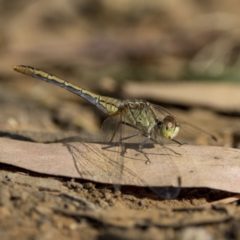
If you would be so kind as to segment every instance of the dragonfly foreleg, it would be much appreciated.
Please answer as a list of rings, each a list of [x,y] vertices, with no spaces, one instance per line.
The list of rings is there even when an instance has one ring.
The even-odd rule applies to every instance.
[[[187,143],[182,143],[174,139],[171,139],[172,141],[180,145],[179,146],[179,147],[183,145],[189,144]]]
[[[156,140],[151,138],[151,141],[152,139],[155,143],[159,144],[164,148],[172,152],[176,155],[183,156],[181,154],[175,151],[169,147],[165,146],[159,138],[158,136],[154,136],[156,137]],[[181,146],[182,144],[176,140],[174,139],[170,139],[173,141],[177,143]]]

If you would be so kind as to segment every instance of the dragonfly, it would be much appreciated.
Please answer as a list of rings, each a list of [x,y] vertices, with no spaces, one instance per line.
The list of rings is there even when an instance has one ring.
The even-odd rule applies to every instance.
[[[180,145],[182,144],[175,139],[181,130],[181,125],[186,123],[174,115],[168,110],[161,106],[153,104],[145,100],[129,99],[124,100],[96,94],[74,85],[53,75],[38,69],[28,66],[22,65],[18,65],[13,67],[14,70],[20,73],[28,75],[33,77],[53,84],[63,88],[83,98],[97,107],[97,108],[108,116],[101,126],[101,141],[104,142],[115,144],[119,147],[120,151],[118,153],[119,159],[123,159],[126,153],[126,142],[130,141],[137,142],[139,152],[144,156],[146,164],[151,164],[151,159],[145,151],[146,146],[150,142],[160,145],[161,147],[177,155],[179,154],[170,148],[166,147],[163,140],[167,139]],[[189,125],[208,135],[214,140],[216,140],[215,136],[211,135],[205,131],[192,125]],[[110,155],[111,159],[116,156]]]

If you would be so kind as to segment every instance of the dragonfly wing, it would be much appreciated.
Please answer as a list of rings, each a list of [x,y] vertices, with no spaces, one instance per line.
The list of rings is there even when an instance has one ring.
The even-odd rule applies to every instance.
[[[109,160],[114,161],[112,162],[118,165],[113,174],[109,172],[109,176],[111,176],[119,182],[121,182],[126,174],[129,174],[125,168],[130,162],[133,167],[135,176],[134,179],[143,182],[144,185],[148,187],[159,196],[165,199],[175,198],[180,192],[180,187],[170,187],[173,186],[178,186],[178,179],[179,175],[177,167],[173,160],[174,156],[178,161],[180,156],[173,151],[171,152],[168,148],[163,145],[149,141],[145,144],[143,149],[140,152],[139,146],[146,138],[138,128],[128,122],[125,114],[108,117],[104,122],[102,128],[102,135],[101,140],[109,144],[103,146],[103,151],[109,165]],[[148,171],[152,171],[152,168],[156,167],[160,168],[161,163],[169,169],[170,169],[173,174],[172,182],[166,187],[160,188],[152,186],[151,183],[153,179],[146,179],[143,177]],[[158,181],[161,186],[165,176],[163,172],[160,171],[152,177]]]
[[[110,162],[114,163],[116,168],[112,172],[112,168],[109,168],[108,176],[111,178],[113,182],[121,182],[122,174],[123,176],[124,160],[124,147],[121,140],[122,138],[122,130],[123,132],[121,121],[122,123],[122,115],[118,114],[115,115],[111,116],[109,116],[103,123],[101,129],[101,134],[102,150],[104,155],[106,159],[106,164],[109,165],[109,161]]]
[[[201,135],[205,136],[209,143],[213,143],[213,141],[216,141],[216,137],[210,133],[205,130],[198,127],[193,124],[189,123],[181,118],[177,116],[168,110],[160,106],[156,105],[152,105],[152,107],[158,118],[160,120],[164,119],[165,117],[169,115],[175,118],[175,119],[180,125],[180,129],[179,133],[176,137],[176,141],[177,140],[184,144],[187,143],[188,145],[191,141],[195,142],[194,137],[195,139]],[[171,141],[172,140],[165,140],[165,142],[163,138],[161,144],[163,144],[166,151],[170,153],[170,165],[173,169],[174,171],[175,166],[174,162],[176,157],[175,156],[171,156],[171,151],[168,149],[172,149],[177,152],[181,150],[181,156],[180,156],[178,161],[184,160],[185,158],[188,159],[189,170],[189,176],[188,176],[181,174],[181,172],[186,170],[181,170],[181,164],[177,163],[179,167],[178,169],[176,166],[176,174],[178,174],[180,180],[184,185],[184,179],[194,174],[198,174],[199,171],[198,166],[198,162],[197,162],[193,159],[189,160],[188,156],[187,156],[183,153],[182,152],[181,145],[177,144],[169,145]]]
[[[144,163],[147,161],[146,157],[141,153],[139,151],[139,145],[146,137],[141,135],[141,133],[138,128],[130,124],[124,112],[122,114],[111,116],[106,119],[103,123],[101,130],[101,142],[103,142],[102,149],[104,154],[106,158],[106,162],[109,164],[110,160],[114,164],[116,168],[113,172],[109,172],[109,176],[112,178],[113,182],[123,182],[123,179],[126,174],[128,175],[129,173],[128,169],[126,169],[125,165],[127,161],[131,161],[136,162],[136,164],[140,161]],[[140,181],[144,185],[148,186],[148,184],[141,179],[140,175],[137,174],[136,170],[133,175],[134,181]],[[133,151],[135,151],[135,156],[128,154]]]
[[[204,129],[197,126],[183,119],[165,108],[158,105],[152,104],[152,106],[159,120],[163,120],[165,117],[169,115],[174,117],[176,121],[180,124],[180,130],[178,136],[175,138],[179,138],[184,141],[186,141],[188,137],[191,140],[195,138],[195,139],[199,136],[205,136],[210,144],[212,144],[217,141],[217,138],[215,136]],[[184,143],[189,143],[187,142],[181,142]]]

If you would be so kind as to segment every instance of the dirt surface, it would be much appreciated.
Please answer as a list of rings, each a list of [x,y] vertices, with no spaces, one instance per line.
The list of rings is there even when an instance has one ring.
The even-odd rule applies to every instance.
[[[137,91],[136,96],[141,99],[141,93],[150,91],[150,83],[154,82],[155,91],[159,86],[162,92],[167,82],[165,93],[172,94],[169,90],[177,81],[202,79],[202,89],[208,88],[208,79],[215,79],[214,84],[232,82],[239,78],[239,48],[240,38],[237,30],[240,24],[238,16],[240,9],[240,5],[236,2],[229,4],[217,1],[198,3],[194,1],[160,4],[156,1],[148,1],[148,4],[125,1],[121,4],[112,5],[110,0],[90,2],[86,1],[42,1],[34,2],[26,0],[18,1],[14,4],[2,0],[0,10],[1,28],[0,45],[1,61],[0,80],[0,137],[23,141],[39,142],[49,144],[62,141],[77,135],[82,141],[92,139],[98,133],[104,117],[94,108],[78,97],[59,88],[13,72],[12,66],[18,64],[31,65],[49,72],[96,93],[118,97],[131,97],[131,92]],[[171,200],[162,199],[148,188],[129,186],[118,187],[79,179],[72,179],[41,174],[0,163],[0,239],[159,239],[240,239],[239,222],[240,216],[239,195],[221,191],[217,189],[182,188],[178,198]],[[207,101],[203,104],[204,93],[192,81],[190,89],[195,89],[194,98],[191,102],[191,93],[182,91],[176,96],[162,98],[155,93],[147,99],[164,106],[198,126],[218,136],[217,146],[239,148],[239,103],[234,102],[234,95],[239,86],[237,81],[227,95],[212,88],[214,98],[211,103],[211,95],[208,91]],[[188,131],[184,139],[190,144],[199,145],[208,144],[208,140],[203,136]],[[227,104],[216,104],[215,97],[228,96],[232,98]],[[142,94],[145,99],[147,94]]]
[[[211,191],[206,189],[198,190],[189,190],[183,196],[175,200],[161,200],[153,194],[145,189],[128,188],[126,187],[120,191],[114,192],[111,186],[101,185],[88,182],[76,181],[68,179],[55,179],[45,176],[31,176],[31,174],[14,169],[19,173],[12,173],[13,169],[1,170],[1,191],[0,206],[1,239],[13,239],[20,236],[24,239],[53,239],[55,238],[64,239],[72,238],[89,239],[173,239],[177,238],[184,239],[193,239],[197,234],[200,239],[207,238],[212,239],[216,238],[223,239],[227,236],[238,236],[239,232],[238,227],[239,209],[236,204],[224,205],[220,205],[213,207],[203,205],[208,201],[214,198],[227,197],[227,194],[216,191]]]

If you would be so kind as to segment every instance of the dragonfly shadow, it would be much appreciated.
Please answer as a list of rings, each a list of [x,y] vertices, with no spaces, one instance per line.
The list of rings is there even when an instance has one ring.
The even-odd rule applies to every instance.
[[[181,191],[181,177],[178,177],[178,185],[180,186],[176,187],[171,187],[173,186],[167,187],[150,187],[150,188],[155,194],[159,196],[163,199],[169,200],[177,198],[180,195]]]
[[[13,133],[5,131],[0,131],[0,137],[10,138],[11,139],[23,141],[32,142],[36,142],[33,138],[28,136],[24,136],[23,134],[15,133]]]
[[[135,158],[131,157],[130,157],[125,154],[124,157],[125,159],[140,160],[140,158],[136,158],[137,157],[142,156],[140,155],[144,156],[145,151],[147,155],[163,156],[167,156],[171,157],[172,156],[177,157],[181,157],[181,154],[169,147],[163,146],[160,145],[162,149],[162,152],[153,152],[152,150],[156,148],[154,144],[152,143],[148,143],[144,145],[144,151],[140,149],[139,148],[139,144],[137,143],[124,143],[125,152],[129,151],[127,150],[132,150],[136,152],[135,155],[134,153]],[[102,150],[103,150],[106,152],[111,152],[117,154],[121,154],[121,149],[120,151],[119,143],[114,143],[108,144],[110,143],[104,143],[102,146]],[[151,150],[150,152],[146,150]],[[145,161],[146,163],[146,158]]]
[[[118,162],[108,158],[98,150],[101,150],[94,145],[96,144],[90,144],[81,142],[76,144],[74,143],[62,143],[67,149],[71,155],[74,163],[74,165],[81,178],[102,182],[116,184],[121,184],[116,176],[116,171],[122,171],[125,177],[130,178],[134,181],[131,183],[141,183],[141,185],[144,185],[144,181],[135,173],[131,170],[124,166]]]
[[[164,187],[159,187],[149,186],[149,184],[133,170],[127,167],[117,160],[111,159],[104,154],[101,150],[101,148],[96,147],[95,144],[84,143],[83,142],[79,143],[63,143],[63,146],[67,148],[72,157],[75,167],[80,177],[81,178],[90,180],[102,183],[113,184],[115,190],[119,190],[121,185],[145,186],[152,190],[156,195],[162,199],[172,199],[177,197],[181,191],[181,187],[174,187],[170,186]],[[130,158],[126,158],[127,161],[133,161],[140,160],[137,158]],[[135,148],[138,144],[131,144],[131,147]],[[106,149],[110,149],[110,147],[106,145]],[[148,166],[146,164],[146,169]],[[121,176],[118,175],[121,174]]]
[[[102,145],[102,148],[96,148],[95,143],[75,142],[70,142],[63,140],[58,142],[62,142],[63,146],[67,149],[71,156],[75,167],[77,171],[80,178],[85,179],[91,180],[96,182],[109,183],[113,184],[115,190],[119,190],[122,184],[123,185],[144,186],[150,189],[158,196],[163,199],[172,199],[177,197],[179,195],[175,193],[180,191],[179,187],[177,192],[174,187],[152,187],[142,178],[140,174],[131,169],[127,167],[121,162],[114,158],[109,158],[105,151],[110,151],[114,156],[122,153],[114,147],[118,144],[112,144]],[[143,154],[139,150],[139,144],[130,143],[126,143],[126,151],[135,151],[135,155],[124,155],[124,161],[131,161],[137,164],[141,161],[145,164],[146,160]],[[32,142],[36,142],[33,137],[29,137],[32,135],[25,133],[21,133],[21,134],[5,132],[1,131],[0,134],[2,137],[6,137],[18,140]],[[154,149],[154,144],[149,143],[144,146],[145,151]],[[166,152],[158,153],[150,152],[149,155],[158,155],[165,156],[170,155]],[[146,164],[146,171],[148,167]]]

